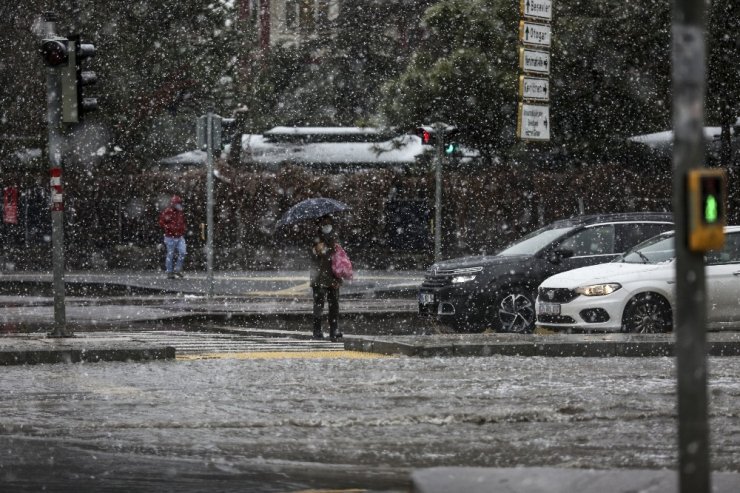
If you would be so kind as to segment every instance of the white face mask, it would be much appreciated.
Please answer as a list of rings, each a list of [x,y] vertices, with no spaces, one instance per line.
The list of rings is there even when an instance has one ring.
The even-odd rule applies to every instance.
[[[331,232],[333,228],[331,224],[325,224],[327,225],[322,225],[321,230],[324,234],[327,234]]]
[[[183,206],[181,204],[177,204],[173,207],[177,210],[183,210]]]

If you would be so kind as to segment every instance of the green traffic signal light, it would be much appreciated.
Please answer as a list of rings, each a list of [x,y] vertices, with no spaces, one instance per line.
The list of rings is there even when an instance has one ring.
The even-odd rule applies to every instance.
[[[718,211],[718,202],[715,196],[711,194],[708,194],[705,201],[704,214],[704,218],[705,222],[710,224],[715,223],[718,219],[719,214]]]
[[[447,143],[444,150],[447,155],[452,154],[456,152],[457,151],[459,147],[458,143]]]
[[[706,252],[712,250],[720,250],[724,244],[724,227],[726,222],[727,179],[725,170],[699,168],[688,171],[686,186],[687,200],[687,226],[688,230],[687,247],[693,252]]]

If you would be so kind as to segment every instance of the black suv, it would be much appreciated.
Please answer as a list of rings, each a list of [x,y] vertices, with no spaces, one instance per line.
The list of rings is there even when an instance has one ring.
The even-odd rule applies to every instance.
[[[489,327],[497,331],[510,332],[532,332],[536,318],[534,302],[538,285],[549,276],[575,268],[612,261],[632,246],[673,227],[672,213],[620,213],[584,216],[557,221],[526,236],[494,255],[457,258],[435,263],[427,272],[419,292],[419,313],[423,316],[436,316],[438,321],[458,331],[479,331]]]

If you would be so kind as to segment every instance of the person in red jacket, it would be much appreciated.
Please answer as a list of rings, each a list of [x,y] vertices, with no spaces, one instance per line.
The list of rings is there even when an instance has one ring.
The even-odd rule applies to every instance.
[[[159,224],[162,228],[164,232],[164,242],[166,246],[166,256],[165,265],[166,273],[168,278],[183,277],[183,265],[186,252],[186,244],[184,236],[186,229],[186,223],[183,208],[182,199],[175,194],[170,201],[170,206],[163,210],[159,217]],[[176,251],[178,254],[176,263],[174,259]]]

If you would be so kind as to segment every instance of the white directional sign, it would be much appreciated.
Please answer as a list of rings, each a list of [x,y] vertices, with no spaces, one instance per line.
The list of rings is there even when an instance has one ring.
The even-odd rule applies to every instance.
[[[549,101],[549,80],[545,78],[539,78],[524,76],[523,75],[519,77],[519,95],[523,100]]]
[[[520,0],[520,11],[523,17],[531,17],[549,21],[552,19],[552,0]]]
[[[551,45],[551,28],[549,25],[534,23],[526,21],[520,21],[519,30],[519,37],[520,41],[526,44],[549,48]]]
[[[524,140],[550,141],[550,129],[549,106],[543,105],[534,105],[519,103],[518,108],[517,133],[517,137]]]
[[[523,72],[527,72],[544,75],[549,75],[550,71],[550,56],[548,52],[535,50],[524,48],[519,48],[519,64],[520,68]]]

